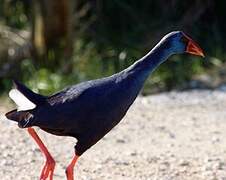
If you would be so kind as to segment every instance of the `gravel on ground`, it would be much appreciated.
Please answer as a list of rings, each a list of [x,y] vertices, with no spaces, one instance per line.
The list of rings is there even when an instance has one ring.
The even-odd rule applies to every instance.
[[[226,180],[226,91],[222,90],[191,90],[193,91],[163,93],[144,97],[138,97],[122,122],[117,126],[99,142],[81,156],[75,169],[75,179],[78,180],[219,180]],[[26,130],[18,128],[17,124],[11,121],[5,120],[4,113],[11,109],[13,105],[5,103],[0,105],[0,132],[1,136],[0,149],[0,177],[4,180],[30,180],[39,179],[40,171],[45,160],[34,141],[29,136]],[[59,137],[48,134],[37,128],[36,128],[41,137],[46,144],[56,161],[56,167],[54,175],[54,180],[59,180],[66,179],[65,172],[65,168],[73,156],[76,139],[68,137]]]

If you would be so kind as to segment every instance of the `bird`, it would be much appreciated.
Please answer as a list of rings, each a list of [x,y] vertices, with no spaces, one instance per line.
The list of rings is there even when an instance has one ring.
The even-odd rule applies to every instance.
[[[204,53],[198,44],[182,31],[173,31],[164,36],[155,46],[151,51],[127,68],[113,75],[94,80],[86,81],[66,88],[52,95],[46,96],[36,93],[31,90],[19,81],[14,80],[14,88],[9,92],[9,96],[16,104],[17,108],[5,114],[6,118],[17,122],[20,128],[26,128],[28,132],[35,141],[46,158],[45,164],[41,172],[40,179],[45,180],[48,178],[52,180],[55,165],[55,161],[50,153],[32,126],[36,126],[45,131],[51,134],[59,136],[69,136],[77,139],[74,149],[74,155],[70,163],[66,169],[67,180],[74,180],[74,168],[77,161],[81,155],[95,144],[123,119],[123,118],[143,87],[145,81],[149,76],[157,67],[168,59],[171,55],[187,53],[199,56],[204,57]]]

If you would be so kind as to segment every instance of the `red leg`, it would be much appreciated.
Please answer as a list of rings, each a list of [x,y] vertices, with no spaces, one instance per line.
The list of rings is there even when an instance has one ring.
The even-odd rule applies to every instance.
[[[79,157],[80,156],[75,155],[72,160],[71,162],[66,169],[67,180],[74,180],[74,174],[73,176],[74,167]]]
[[[38,145],[40,149],[44,154],[46,158],[46,162],[43,168],[41,173],[40,180],[46,180],[49,176],[49,180],[53,180],[53,174],[55,165],[55,161],[49,152],[46,147],[41,140],[33,128],[29,127],[28,130],[29,133],[36,142]]]

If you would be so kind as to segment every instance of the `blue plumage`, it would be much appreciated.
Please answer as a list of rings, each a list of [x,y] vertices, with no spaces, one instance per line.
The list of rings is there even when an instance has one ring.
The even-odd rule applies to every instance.
[[[126,69],[109,77],[85,82],[75,85],[51,96],[45,97],[34,93],[32,97],[31,91],[25,88],[22,84],[15,82],[18,90],[19,90],[27,97],[38,105],[35,109],[21,112],[12,111],[6,114],[7,117],[18,122],[20,127],[26,128],[24,127],[38,126],[42,129],[50,133],[57,135],[72,136],[78,139],[75,149],[77,155],[80,155],[93,145],[115,126],[122,119],[133,102],[139,93],[145,81],[152,72],[171,55],[185,52],[188,42],[187,36],[183,33],[178,31],[167,35],[145,56]]]

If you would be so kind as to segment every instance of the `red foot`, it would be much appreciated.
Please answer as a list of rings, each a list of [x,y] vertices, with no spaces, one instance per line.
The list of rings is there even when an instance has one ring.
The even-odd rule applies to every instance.
[[[74,177],[73,168],[69,168],[69,166],[66,170],[67,180],[74,180]]]
[[[42,151],[46,158],[46,162],[42,170],[41,177],[40,175],[40,180],[46,180],[49,176],[49,180],[53,180],[53,174],[55,166],[55,160],[54,160],[46,147],[37,134],[33,128],[29,127],[28,130],[29,133],[36,142],[38,145],[41,151]]]
[[[73,170],[74,172],[74,167],[79,157],[80,156],[75,155],[68,167],[66,169],[67,180],[74,180],[74,175]]]
[[[49,180],[53,180],[53,174],[55,166],[55,160],[52,158],[48,158],[50,159],[47,159],[41,173],[40,180],[46,180],[49,176]]]

